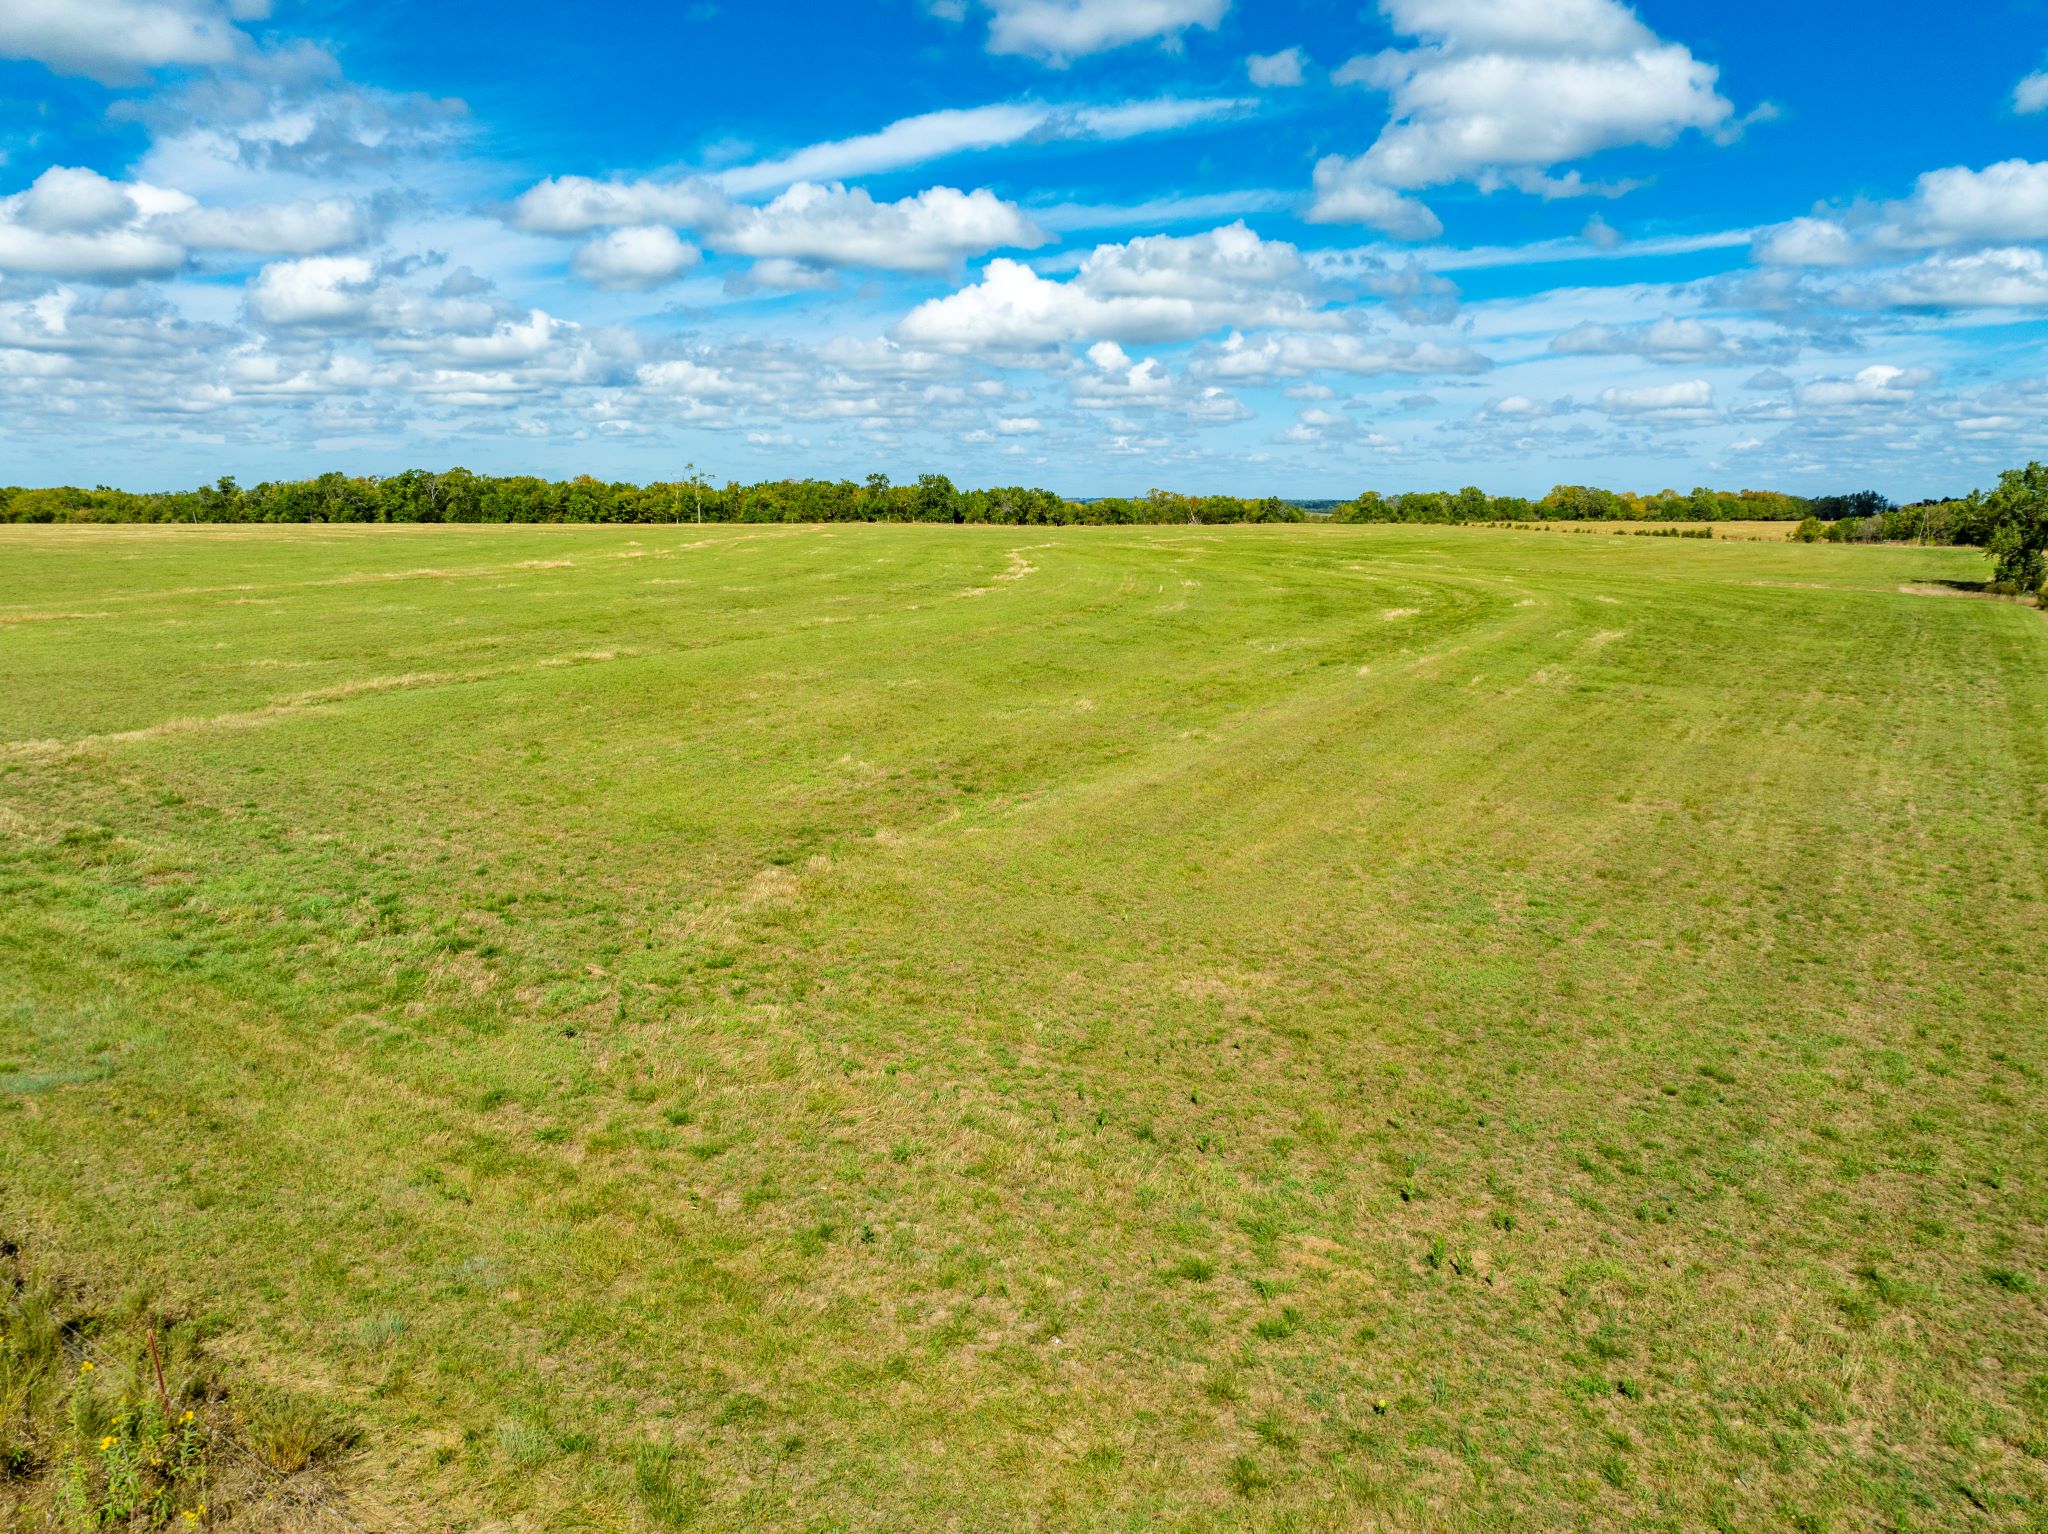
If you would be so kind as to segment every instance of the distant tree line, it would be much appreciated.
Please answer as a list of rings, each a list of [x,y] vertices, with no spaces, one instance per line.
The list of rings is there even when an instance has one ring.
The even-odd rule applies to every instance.
[[[1559,485],[1539,500],[1516,496],[1490,496],[1475,486],[1452,492],[1413,492],[1388,496],[1372,490],[1334,509],[1334,520],[1355,523],[1452,523],[1518,521],[1669,521],[1677,522],[1796,521],[1813,514],[1821,502],[1780,492],[1753,490],[1726,492],[1697,487],[1688,494],[1669,489],[1647,496],[1587,486]]]
[[[1649,496],[1562,484],[1540,499],[1489,495],[1476,487],[1389,495],[1372,490],[1342,504],[1153,491],[1144,496],[1073,500],[1046,489],[1018,486],[960,490],[945,475],[927,474],[901,485],[878,473],[861,481],[805,479],[716,484],[700,476],[640,485],[581,476],[559,482],[532,476],[487,476],[459,468],[361,477],[332,472],[307,480],[267,481],[246,489],[229,476],[195,490],[136,493],[103,487],[0,488],[0,522],[387,523],[931,522],[1024,525],[1116,525],[1298,522],[1326,517],[1341,523],[1668,522],[1797,521],[1796,536],[1807,541],[1918,541],[1982,546],[1998,560],[2000,580],[2024,589],[2039,588],[2048,533],[2048,469],[2036,464],[2005,474],[1992,492],[1898,507],[1875,491],[1811,498],[1772,491],[1665,490]]]
[[[265,482],[245,489],[230,476],[196,490],[137,493],[107,488],[0,489],[0,522],[369,523],[641,523],[694,522],[795,523],[868,521],[1055,525],[1279,522],[1307,520],[1307,511],[1277,497],[1189,496],[1156,489],[1144,497],[1071,500],[1049,490],[1018,486],[960,490],[944,475],[928,474],[903,485],[875,473],[863,481],[810,479],[718,484],[700,478],[636,485],[581,476],[560,482],[529,476],[485,476],[459,468],[441,472],[414,470],[384,477],[353,477],[334,472],[310,480]]]
[[[1186,495],[1157,489],[1142,497],[1071,499],[1040,488],[1012,487],[960,490],[946,476],[930,474],[900,485],[877,473],[862,481],[810,479],[718,484],[699,478],[636,485],[581,476],[559,482],[528,476],[486,476],[459,469],[365,477],[328,473],[309,480],[267,481],[245,489],[230,476],[196,490],[137,493],[106,488],[0,489],[0,522],[574,523],[903,521],[1023,524],[1125,524],[1285,522],[1326,516],[1342,523],[1451,523],[1546,520],[1675,522],[1861,520],[1898,511],[1876,492],[1812,499],[1771,491],[1664,491],[1650,497],[1584,486],[1559,486],[1540,499],[1489,495],[1474,486],[1454,492],[1367,493],[1347,502]]]

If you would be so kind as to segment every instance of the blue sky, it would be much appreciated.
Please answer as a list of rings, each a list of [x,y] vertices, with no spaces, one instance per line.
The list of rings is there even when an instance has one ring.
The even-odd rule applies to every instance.
[[[543,4],[522,0],[3,0],[0,25],[0,480],[154,486],[417,466],[631,478],[948,473],[961,483],[1040,483],[1076,495],[1179,488],[1321,496],[1439,485],[1537,493],[1556,482],[1952,493],[2039,453],[2048,417],[2048,4],[2001,0],[1938,8],[1873,0],[1643,0],[887,0]]]

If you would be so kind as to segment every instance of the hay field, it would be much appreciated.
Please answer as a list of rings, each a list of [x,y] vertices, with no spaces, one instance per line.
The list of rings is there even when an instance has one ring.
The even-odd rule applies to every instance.
[[[2048,1519],[2048,917],[2048,619],[2021,606],[1920,594],[1984,572],[1976,553],[1395,528],[1039,529],[789,528],[0,529],[0,1237],[109,1308],[133,1291],[202,1325],[225,1369],[330,1401],[356,1428],[321,1484],[370,1526],[516,1530],[2025,1530]]]

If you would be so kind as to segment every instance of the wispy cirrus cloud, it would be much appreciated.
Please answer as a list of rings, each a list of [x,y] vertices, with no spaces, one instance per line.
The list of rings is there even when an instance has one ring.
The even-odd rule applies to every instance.
[[[936,163],[955,156],[1033,144],[1061,142],[1111,142],[1180,130],[1239,117],[1257,105],[1245,97],[1167,97],[1067,106],[1035,102],[1015,102],[929,112],[897,120],[874,132],[819,143],[717,173],[714,179],[725,192],[740,197],[759,195],[802,181],[850,179]]]

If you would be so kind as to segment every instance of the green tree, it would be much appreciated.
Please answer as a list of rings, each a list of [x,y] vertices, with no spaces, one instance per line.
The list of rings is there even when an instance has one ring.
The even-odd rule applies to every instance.
[[[950,522],[959,520],[959,494],[948,476],[927,473],[919,476],[915,492],[918,519],[926,521]]]
[[[1984,506],[1991,527],[1985,547],[1996,562],[1998,582],[2026,591],[2039,591],[2048,583],[2048,466],[2032,461],[2024,468],[2003,472],[1999,484],[1985,499]]]

